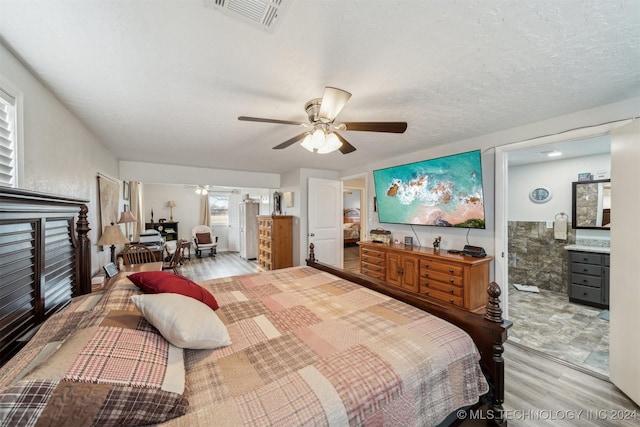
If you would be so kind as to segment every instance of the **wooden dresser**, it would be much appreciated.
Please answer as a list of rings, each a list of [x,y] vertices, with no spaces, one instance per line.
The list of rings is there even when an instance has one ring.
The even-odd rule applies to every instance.
[[[357,243],[360,247],[361,273],[399,287],[431,297],[463,308],[470,311],[484,311],[488,297],[486,290],[489,283],[489,268],[493,257],[476,258],[468,256],[449,254],[445,251],[435,251],[431,248],[415,247],[406,247],[402,245],[391,245],[362,241]]]
[[[293,266],[293,248],[292,225],[292,216],[286,216],[258,216],[258,265],[266,270],[274,270]]]

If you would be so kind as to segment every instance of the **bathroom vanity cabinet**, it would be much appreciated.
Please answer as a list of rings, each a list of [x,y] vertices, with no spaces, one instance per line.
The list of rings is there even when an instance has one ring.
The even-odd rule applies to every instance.
[[[568,294],[570,301],[601,308],[609,308],[609,269],[610,255],[607,253],[601,253],[582,251],[576,251],[570,250],[568,258],[569,265],[568,284]]]

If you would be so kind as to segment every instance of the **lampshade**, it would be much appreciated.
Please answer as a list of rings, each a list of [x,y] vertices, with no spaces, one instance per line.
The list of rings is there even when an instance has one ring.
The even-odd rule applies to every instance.
[[[302,143],[301,142],[301,146],[311,152],[315,151],[314,150],[313,146],[311,144],[311,133],[309,133],[304,139]]]
[[[330,153],[338,149],[342,146],[342,143],[335,133],[331,132],[327,132],[321,127],[317,127],[310,133],[308,133],[301,144],[301,146],[311,152],[315,152],[322,154]]]
[[[317,153],[324,154],[329,153],[334,151],[338,149],[342,146],[342,143],[334,133],[329,133],[326,138],[324,145],[318,149]]]
[[[316,128],[313,132],[311,136],[310,145],[316,150],[321,148],[325,143],[325,134],[324,130],[320,128]]]
[[[170,199],[167,203],[167,207],[171,207],[170,208],[176,207],[176,205],[175,201],[171,200]]]
[[[125,237],[119,225],[112,225],[105,227],[104,231],[97,243],[97,245],[102,246],[116,245],[123,244],[128,244],[129,240]]]
[[[138,220],[132,215],[131,211],[123,211],[118,221],[117,222],[118,224],[135,222]]]

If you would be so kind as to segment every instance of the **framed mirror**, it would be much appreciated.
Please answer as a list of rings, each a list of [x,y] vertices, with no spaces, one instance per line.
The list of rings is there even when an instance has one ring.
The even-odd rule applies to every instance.
[[[572,228],[577,229],[610,229],[611,201],[611,183],[609,179],[604,180],[586,181],[573,182],[572,195]]]

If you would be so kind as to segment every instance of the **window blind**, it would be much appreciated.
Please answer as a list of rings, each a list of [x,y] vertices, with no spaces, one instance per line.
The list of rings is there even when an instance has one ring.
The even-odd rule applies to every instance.
[[[16,101],[14,97],[10,95],[0,88],[0,185],[12,187],[16,187],[16,135],[15,131],[16,125]]]

